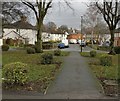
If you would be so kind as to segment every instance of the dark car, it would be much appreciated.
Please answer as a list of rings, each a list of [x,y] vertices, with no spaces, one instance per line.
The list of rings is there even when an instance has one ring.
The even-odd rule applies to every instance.
[[[63,49],[61,48],[65,48],[65,44],[63,43],[59,43],[58,46],[58,48]]]

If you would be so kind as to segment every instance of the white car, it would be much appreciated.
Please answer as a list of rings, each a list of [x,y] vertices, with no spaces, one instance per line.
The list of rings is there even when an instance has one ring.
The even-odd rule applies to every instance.
[[[77,42],[77,40],[75,39],[71,39],[70,38],[69,43],[74,44],[78,43]]]
[[[69,43],[67,39],[63,40],[62,39],[62,43],[64,43],[66,48],[70,47],[69,46]]]

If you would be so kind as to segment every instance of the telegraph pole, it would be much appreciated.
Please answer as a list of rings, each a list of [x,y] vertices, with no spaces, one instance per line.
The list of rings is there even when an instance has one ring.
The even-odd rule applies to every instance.
[[[81,45],[80,43],[81,47],[81,53],[82,51],[82,34],[83,30],[82,32],[83,22],[83,16],[81,16]]]

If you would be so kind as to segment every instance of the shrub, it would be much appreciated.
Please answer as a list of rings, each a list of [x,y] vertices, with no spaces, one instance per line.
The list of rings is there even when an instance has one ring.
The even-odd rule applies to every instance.
[[[61,50],[59,49],[55,50],[54,51],[54,55],[57,56],[61,56]]]
[[[116,54],[120,54],[120,46],[116,46],[118,47],[114,47],[114,50]]]
[[[28,68],[26,67],[29,67],[25,64],[20,62],[16,62],[14,63],[6,64],[3,68],[3,75],[4,81],[2,82],[6,82],[4,83],[8,85],[6,86],[10,86],[11,84],[11,86],[15,84],[16,85],[22,85],[26,83],[28,79]]]
[[[45,53],[41,55],[41,64],[52,64],[53,62],[53,54],[51,53]]]
[[[8,38],[7,40],[6,38],[6,44],[7,44],[11,46],[15,45],[14,44],[14,40],[12,38]]]
[[[104,55],[100,57],[100,65],[105,66],[111,66],[112,64],[112,57],[108,55]]]
[[[26,50],[28,54],[35,54],[35,49],[30,47],[29,46]]]
[[[3,45],[2,46],[2,51],[8,51],[9,49],[9,45],[5,44]]]
[[[90,51],[90,55],[91,57],[95,57],[97,53],[97,52],[93,50],[94,51]]]

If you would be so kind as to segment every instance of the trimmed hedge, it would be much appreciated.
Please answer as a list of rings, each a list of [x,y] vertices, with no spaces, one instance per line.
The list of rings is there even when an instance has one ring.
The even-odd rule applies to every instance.
[[[53,48],[53,44],[44,44],[42,45],[43,49],[52,49]]]

